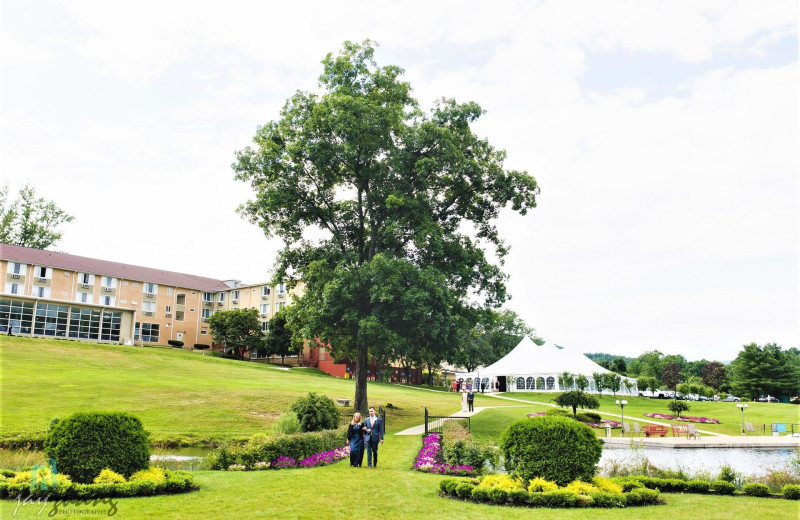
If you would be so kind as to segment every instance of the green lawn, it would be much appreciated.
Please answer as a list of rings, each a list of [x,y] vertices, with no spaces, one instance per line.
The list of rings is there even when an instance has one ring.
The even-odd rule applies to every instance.
[[[380,450],[380,467],[375,470],[349,468],[346,461],[330,466],[311,469],[253,472],[196,472],[195,477],[202,490],[190,494],[130,499],[116,499],[117,519],[243,518],[324,519],[341,518],[349,514],[362,518],[375,515],[381,518],[412,519],[461,519],[469,517],[515,519],[583,519],[589,517],[600,520],[662,520],[666,518],[695,518],[726,520],[732,518],[762,519],[797,518],[798,503],[784,500],[668,494],[663,496],[668,505],[642,508],[553,510],[490,506],[445,499],[437,496],[439,476],[409,471],[421,443],[419,437],[401,437],[390,435]],[[17,503],[3,500],[0,504],[0,517],[11,518]],[[17,518],[34,518],[39,508],[29,505],[18,508]],[[108,505],[80,505],[80,508],[108,511]],[[69,518],[92,518],[98,515],[70,515]],[[45,517],[52,508],[51,503],[39,517]]]
[[[49,419],[84,410],[105,410],[128,411],[140,417],[154,440],[183,439],[189,443],[245,437],[255,433],[268,431],[279,415],[287,410],[296,398],[312,390],[335,398],[353,398],[355,382],[332,377],[313,369],[282,370],[269,365],[217,358],[197,352],[170,348],[151,348],[90,344],[66,341],[0,336],[0,369],[3,406],[0,438],[45,432]],[[369,383],[369,402],[375,406],[390,403],[396,408],[388,411],[387,424],[389,431],[397,431],[422,423],[426,406],[432,415],[448,415],[460,410],[460,396],[445,392],[385,383]]]
[[[682,415],[706,417],[720,420],[720,424],[697,424],[698,429],[728,435],[736,435],[741,433],[741,413],[734,402],[687,402],[691,409]],[[757,424],[767,424],[767,435],[770,435],[770,423],[800,423],[800,405],[773,403],[749,402],[745,414],[745,421]],[[670,423],[669,421],[645,417],[644,413],[656,413],[671,414],[667,407],[669,400],[653,399],[638,397],[625,397],[628,402],[624,409],[625,421],[646,420]],[[557,393],[547,393],[516,392],[500,394],[515,399],[537,403],[551,404]],[[615,416],[602,414],[607,418],[620,420],[620,408],[615,402],[617,398],[610,396],[604,396],[599,399],[600,405],[599,412],[606,412]],[[533,404],[530,411],[546,410],[547,406]]]
[[[330,377],[309,369],[280,370],[265,365],[231,361],[175,349],[108,346],[51,340],[0,337],[0,375],[2,379],[2,437],[44,431],[50,418],[88,409],[123,410],[137,414],[156,439],[183,435],[191,440],[232,438],[267,430],[296,397],[313,390],[333,397],[352,397],[354,382]],[[381,451],[381,465],[377,470],[351,469],[346,462],[314,469],[255,472],[195,472],[201,490],[192,494],[116,500],[117,519],[181,518],[339,518],[347,514],[416,519],[460,519],[469,516],[508,519],[535,517],[545,519],[578,518],[656,520],[665,518],[748,519],[798,518],[797,501],[691,495],[665,495],[667,506],[618,510],[551,510],[488,506],[444,499],[437,496],[439,476],[409,471],[421,444],[419,436],[396,436],[392,433],[421,423],[424,406],[435,415],[448,415],[460,410],[460,396],[444,392],[386,384],[369,384],[370,403],[400,407],[388,412],[389,434]],[[472,421],[474,435],[479,439],[496,441],[504,426],[530,412],[548,408],[477,395],[476,406],[499,406],[476,415]],[[18,504],[13,501],[0,502],[0,518],[11,518]],[[40,507],[20,505],[16,517],[36,518]],[[782,417],[795,411],[785,405],[763,405],[769,413],[781,410]],[[553,396],[510,394],[514,397],[546,402]],[[67,508],[100,511],[103,504],[67,506]],[[97,518],[97,514],[68,513],[70,518]],[[605,397],[603,409],[614,411],[613,400]],[[49,514],[51,503],[39,517]],[[663,402],[643,400],[664,407]],[[33,464],[38,461],[26,460],[21,465]]]

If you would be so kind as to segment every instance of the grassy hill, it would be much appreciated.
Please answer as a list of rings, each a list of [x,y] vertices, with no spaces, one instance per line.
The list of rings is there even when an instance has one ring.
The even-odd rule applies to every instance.
[[[314,369],[295,368],[287,370],[270,365],[218,358],[199,352],[169,348],[150,348],[0,336],[0,368],[3,404],[0,437],[43,435],[51,418],[83,410],[108,410],[127,411],[139,416],[155,441],[180,441],[191,444],[245,437],[268,430],[280,414],[286,411],[295,399],[312,391],[336,398],[353,398],[355,382],[329,376]],[[368,389],[369,403],[376,406],[391,403],[394,407],[387,418],[389,431],[397,431],[421,423],[425,406],[434,415],[448,415],[460,409],[460,397],[446,392],[382,383],[370,383]]]

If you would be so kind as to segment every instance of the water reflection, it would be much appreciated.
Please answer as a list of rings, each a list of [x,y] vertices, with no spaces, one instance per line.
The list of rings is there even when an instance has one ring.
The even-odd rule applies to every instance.
[[[682,470],[690,475],[705,472],[714,475],[718,473],[722,467],[727,465],[737,472],[747,475],[763,476],[768,468],[786,468],[796,454],[795,450],[781,449],[720,448],[679,449],[665,448],[615,448],[607,447],[603,449],[601,460],[599,464],[601,468],[615,466],[636,466],[646,459],[654,466],[660,469]]]

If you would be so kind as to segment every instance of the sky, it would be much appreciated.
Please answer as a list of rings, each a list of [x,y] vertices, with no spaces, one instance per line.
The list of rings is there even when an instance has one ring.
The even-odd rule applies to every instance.
[[[504,266],[512,299],[506,303],[545,339],[582,352],[603,352],[634,357],[653,349],[691,359],[732,360],[748,342],[800,347],[798,184],[798,4],[794,1],[507,1],[192,2],[1,0],[2,132],[0,182],[16,192],[27,183],[75,217],[54,249],[67,253],[247,283],[267,281],[280,245],[235,212],[252,194],[250,187],[233,179],[234,153],[250,144],[258,126],[279,118],[279,109],[296,90],[316,91],[324,55],[338,51],[344,41],[376,40],[378,65],[400,65],[424,110],[443,97],[478,102],[487,112],[474,126],[475,132],[507,152],[506,168],[528,171],[542,187],[537,207],[524,217],[506,210],[498,220],[502,236],[511,249]]]

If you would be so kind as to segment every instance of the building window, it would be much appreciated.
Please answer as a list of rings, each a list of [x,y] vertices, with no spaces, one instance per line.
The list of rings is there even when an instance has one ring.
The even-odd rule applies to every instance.
[[[26,334],[30,334],[32,329],[33,315],[33,302],[26,301],[26,302],[10,299],[4,299],[0,298],[0,332],[5,333],[10,329],[15,333]]]
[[[99,340],[101,320],[101,310],[95,309],[72,307],[70,313],[69,336],[74,338]]]
[[[281,283],[279,284],[278,285],[278,294],[284,294],[286,291],[286,285],[285,283]]]
[[[149,342],[156,343],[159,341],[159,324],[145,323],[141,323],[141,329],[140,333],[141,337],[141,341],[145,342]]]
[[[218,295],[217,301],[220,303],[224,303],[225,299],[225,293],[220,292]]]
[[[42,266],[37,266],[35,272],[35,276],[36,276],[40,278],[48,278],[47,273],[47,268]]]
[[[147,301],[143,301],[142,304],[142,310],[145,312],[155,312],[156,310],[156,302]]]
[[[25,264],[17,263],[11,263],[9,272],[12,274],[18,275],[22,274],[23,266]]]
[[[61,306],[53,304],[43,304],[39,303],[36,308],[36,313],[34,325],[34,334],[59,337],[65,337],[67,333],[68,310],[68,306]]]
[[[203,335],[207,335],[207,331],[205,330],[201,330],[200,334]]]
[[[179,305],[185,305],[186,295],[183,293],[178,293],[176,299],[176,304]]]
[[[33,289],[33,296],[40,298],[49,298],[50,296],[50,288],[48,287],[38,286],[34,286]]]
[[[150,294],[155,294],[157,291],[158,285],[153,283],[145,283],[143,284],[144,290],[144,292]]]
[[[90,301],[90,294],[85,292],[79,292],[77,293],[77,297],[76,299],[78,302],[87,303]]]
[[[113,306],[115,303],[114,297],[110,296],[102,296],[101,298],[102,302],[101,303],[106,306]]]
[[[102,283],[103,287],[109,288],[113,288],[116,287],[116,279],[112,277],[107,276],[103,276],[102,279]]]
[[[202,298],[203,302],[208,303],[212,303],[213,301],[213,294],[209,292],[203,292],[202,294]]]
[[[265,286],[261,288],[261,296],[264,297],[269,296],[271,291],[270,287],[266,286]]]
[[[268,330],[268,322],[264,321],[266,322],[261,322],[261,328],[262,332],[267,332]]]
[[[91,284],[91,275],[87,273],[79,273],[78,278],[78,283],[85,284]]]
[[[168,314],[171,313],[171,306],[167,305],[165,308],[165,312]]]
[[[261,304],[260,307],[260,314],[261,314],[266,316],[269,312],[269,304]]]
[[[14,295],[19,294],[20,284],[16,283],[9,283],[6,288],[6,292]]]
[[[201,312],[201,316],[203,320],[207,320],[211,317],[212,313],[211,309],[202,309]]]
[[[184,311],[180,311],[180,310],[175,312],[175,321],[184,321]]]
[[[238,300],[240,297],[240,292],[239,290],[235,290],[233,291],[232,292],[232,300]]]
[[[172,295],[172,288],[167,288],[167,295]]]

